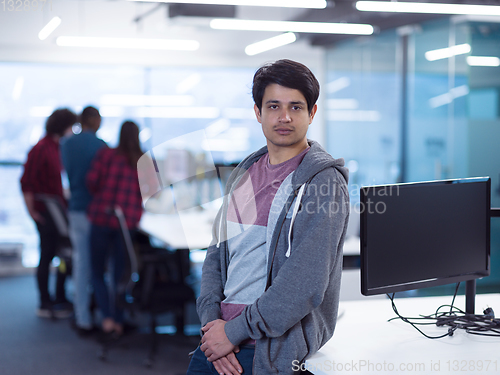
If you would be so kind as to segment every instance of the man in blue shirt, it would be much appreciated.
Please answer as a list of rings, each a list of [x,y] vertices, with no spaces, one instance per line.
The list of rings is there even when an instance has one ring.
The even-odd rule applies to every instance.
[[[75,312],[76,327],[79,334],[84,335],[90,333],[93,329],[93,323],[90,308],[91,296],[90,285],[91,275],[89,238],[90,232],[90,223],[87,217],[87,208],[91,200],[91,196],[86,187],[86,175],[91,165],[92,160],[99,149],[106,146],[105,142],[95,136],[101,124],[101,116],[96,108],[89,106],[82,111],[80,119],[82,129],[81,133],[73,135],[61,143],[61,153],[63,164],[69,179],[71,195],[69,202],[69,214],[70,236],[73,246],[73,277],[75,288],[74,308]]]

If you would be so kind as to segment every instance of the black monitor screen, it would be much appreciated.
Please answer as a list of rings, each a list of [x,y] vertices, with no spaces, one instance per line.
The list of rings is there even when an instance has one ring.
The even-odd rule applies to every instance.
[[[361,215],[361,276],[362,294],[367,295],[390,293],[475,279],[489,275],[490,239],[490,178],[472,178],[464,179],[363,187],[361,191],[360,211]]]

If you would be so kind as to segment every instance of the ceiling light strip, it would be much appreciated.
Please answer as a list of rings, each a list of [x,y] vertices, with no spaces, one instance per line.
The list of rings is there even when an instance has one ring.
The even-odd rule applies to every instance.
[[[200,45],[198,41],[192,40],[177,40],[155,39],[125,38],[88,37],[61,36],[56,39],[57,46],[74,47],[107,48],[136,49],[165,50],[194,51],[198,49]]]
[[[500,65],[500,58],[492,56],[468,56],[467,59],[467,64],[470,66],[475,66],[494,67],[499,67]]]
[[[274,49],[280,47],[290,44],[296,41],[296,36],[293,32],[289,32],[267,39],[248,45],[245,49],[245,53],[250,56],[251,56]]]
[[[263,31],[284,32],[318,33],[333,34],[342,34],[369,35],[373,34],[374,29],[371,25],[365,24],[336,23],[316,22],[271,21],[257,20],[225,19],[213,19],[210,23],[210,27],[214,29],[229,30]]]
[[[412,13],[443,14],[481,15],[496,16],[500,15],[500,6],[486,5],[458,4],[427,3],[409,2],[404,2],[400,1],[396,2],[390,1],[357,1],[355,7],[360,11],[383,12]]]
[[[38,34],[38,36],[40,40],[44,40],[60,25],[62,21],[61,18],[56,16],[51,19],[47,24],[47,25],[42,28]]]
[[[462,45],[457,45],[445,48],[433,50],[429,51],[425,53],[425,58],[429,61],[433,61],[448,58],[459,55],[469,53],[471,50],[471,46],[468,44],[460,44]]]
[[[128,1],[149,2],[171,3],[194,4],[221,5],[251,6],[264,7],[276,7],[295,8],[318,9],[323,9],[327,7],[327,0],[169,0],[130,0]]]

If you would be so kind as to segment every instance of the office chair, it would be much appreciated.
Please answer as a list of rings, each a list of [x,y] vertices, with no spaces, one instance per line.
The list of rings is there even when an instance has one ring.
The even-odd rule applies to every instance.
[[[120,306],[129,311],[132,316],[139,312],[149,315],[150,321],[150,346],[148,355],[144,362],[147,367],[152,367],[158,347],[157,318],[161,313],[174,312],[178,318],[176,326],[182,330],[183,324],[184,305],[188,302],[195,301],[194,291],[185,283],[185,267],[179,262],[180,252],[170,253],[163,249],[155,249],[151,247],[142,247],[137,255],[121,207],[115,206],[112,213],[117,217],[126,251],[127,265],[121,280],[116,289],[116,303]],[[108,351],[114,343],[108,341],[103,343],[99,356],[100,360],[106,360]]]

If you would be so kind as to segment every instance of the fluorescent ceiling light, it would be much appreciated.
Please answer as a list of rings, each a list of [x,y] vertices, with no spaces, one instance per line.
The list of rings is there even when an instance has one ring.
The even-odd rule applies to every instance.
[[[194,97],[187,95],[137,95],[115,94],[109,94],[101,96],[100,101],[101,106],[105,105],[108,106],[190,106],[194,104]]]
[[[282,21],[254,20],[230,19],[213,19],[210,23],[210,27],[214,29],[233,30],[265,31],[282,32],[324,33],[331,34],[346,34],[369,35],[373,34],[373,26],[366,24],[332,23],[320,22],[304,22]]]
[[[223,117],[230,119],[247,120],[255,120],[256,118],[255,112],[253,108],[225,108],[222,112]]]
[[[51,19],[42,29],[38,34],[39,39],[41,40],[45,40],[61,23],[61,18],[60,18],[56,16]]]
[[[24,84],[24,77],[22,76],[18,76],[15,82],[14,87],[12,93],[12,99],[14,100],[18,100],[20,97],[21,96]]]
[[[179,94],[183,94],[189,91],[199,84],[201,81],[201,74],[197,73],[193,73],[183,80],[177,84],[176,88],[176,92]]]
[[[494,15],[500,15],[500,6],[484,5],[458,4],[451,4],[429,3],[382,1],[358,1],[355,8],[361,11],[386,12],[413,13],[448,14],[481,15],[485,15],[489,16]]]
[[[250,6],[273,7],[302,8],[322,9],[326,8],[327,4],[326,0],[169,0],[128,0],[131,1],[158,2],[167,3],[209,4],[216,5],[229,5]]]
[[[341,77],[329,83],[326,86],[326,91],[329,93],[334,93],[339,91],[350,86],[351,83],[349,78],[347,77]]]
[[[335,110],[353,110],[359,108],[359,102],[355,99],[347,98],[343,98],[345,99],[330,99],[326,100],[326,104],[327,108]]]
[[[156,39],[124,38],[87,37],[61,36],[57,38],[56,43],[58,46],[81,47],[108,48],[142,49],[165,50],[196,51],[199,47],[199,42],[192,40],[178,40]]]
[[[425,53],[425,58],[429,61],[433,61],[446,58],[449,58],[457,55],[469,53],[471,50],[471,46],[468,44],[463,44],[457,45],[451,47],[434,50],[429,51]]]
[[[481,66],[492,67],[496,67],[500,66],[500,58],[496,57],[484,56],[469,56],[468,55],[467,60],[468,65],[473,66]]]
[[[245,53],[250,56],[251,56],[270,50],[286,45],[290,44],[296,41],[296,36],[293,32],[289,32],[270,38],[248,45],[245,49]]]
[[[465,96],[469,94],[469,88],[467,85],[463,85],[451,89],[449,92],[429,99],[429,104],[431,108],[436,108],[445,105],[449,104],[456,98]]]

